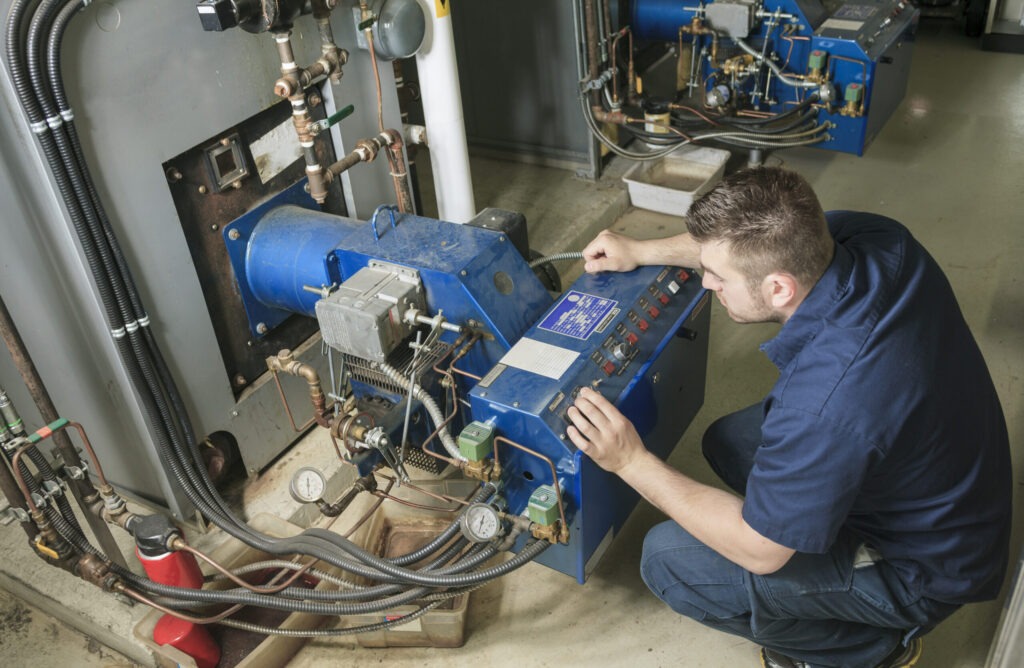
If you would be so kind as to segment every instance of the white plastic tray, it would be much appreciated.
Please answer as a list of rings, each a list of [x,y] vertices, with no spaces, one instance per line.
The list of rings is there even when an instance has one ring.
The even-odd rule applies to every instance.
[[[684,216],[695,199],[712,188],[721,178],[730,155],[729,151],[713,148],[684,146],[660,160],[636,163],[623,177],[633,206],[671,215]]]

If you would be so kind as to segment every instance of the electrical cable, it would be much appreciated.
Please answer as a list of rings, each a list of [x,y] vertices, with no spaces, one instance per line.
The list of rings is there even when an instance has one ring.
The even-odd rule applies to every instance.
[[[578,260],[583,259],[583,253],[576,251],[570,251],[566,252],[561,252],[535,259],[530,262],[528,266],[532,269],[542,265],[565,260]]]

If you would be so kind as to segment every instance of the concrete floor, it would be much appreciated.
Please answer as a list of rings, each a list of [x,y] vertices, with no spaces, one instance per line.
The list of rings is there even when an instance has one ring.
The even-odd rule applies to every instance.
[[[848,208],[880,212],[902,221],[922,240],[946,271],[991,368],[1009,423],[1016,480],[1024,481],[1024,405],[1021,382],[1024,372],[1024,287],[1015,268],[1024,252],[1024,151],[1024,62],[1016,55],[985,53],[951,21],[922,23],[907,98],[863,158],[808,149],[785,151],[768,160],[798,170],[813,183],[826,209]],[[568,665],[711,668],[758,665],[755,646],[676,616],[646,591],[636,570],[644,531],[663,517],[649,505],[641,504],[585,587],[541,566],[531,565],[472,595],[464,648],[367,650],[341,641],[310,641],[288,665],[299,668],[341,664],[354,667],[443,665],[453,668],[487,665],[563,666]],[[625,200],[618,178],[628,165],[614,165],[598,185],[575,181],[568,172],[483,160],[473,161],[477,207],[494,206],[523,211],[528,217],[533,246],[546,253],[579,248],[624,209]],[[669,461],[698,480],[714,481],[699,452],[699,435],[715,417],[758,400],[772,384],[776,371],[756,346],[774,334],[774,325],[739,326],[731,322],[716,304],[712,317],[712,335],[706,403]],[[964,608],[927,637],[921,666],[929,668],[981,668],[1002,610],[999,601]],[[45,647],[51,660],[63,659],[71,665],[127,665],[128,659],[106,656],[98,663],[85,663],[91,658],[81,637],[55,638],[42,612],[31,613],[34,631],[11,631],[23,612],[19,602],[1,599],[0,652],[6,665],[18,666],[39,663],[31,653]],[[659,237],[681,230],[681,219],[629,208],[613,227],[638,236]],[[15,527],[0,528],[5,554],[31,560]],[[87,605],[97,616],[101,607],[116,605],[93,592]],[[44,576],[37,573],[31,589],[49,595]],[[1013,538],[1013,554],[1019,554],[1022,536],[1019,524]],[[1018,482],[1014,502],[1019,517],[1024,502]],[[114,624],[113,634],[131,635]],[[5,573],[0,584],[12,582]]]

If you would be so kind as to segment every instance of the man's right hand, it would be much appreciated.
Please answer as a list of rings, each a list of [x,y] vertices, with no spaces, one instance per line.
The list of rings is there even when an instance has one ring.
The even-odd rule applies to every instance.
[[[592,241],[582,251],[585,262],[584,268],[586,272],[593,273],[604,271],[613,271],[624,272],[634,270],[639,264],[637,240],[606,230],[604,230]]]

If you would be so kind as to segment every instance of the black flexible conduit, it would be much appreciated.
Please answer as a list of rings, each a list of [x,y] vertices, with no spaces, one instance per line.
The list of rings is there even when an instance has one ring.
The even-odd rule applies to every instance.
[[[418,599],[433,588],[446,588],[449,592],[477,586],[528,563],[550,545],[544,541],[533,541],[505,564],[467,573],[497,553],[492,546],[477,546],[463,553],[464,540],[457,541],[419,570],[405,568],[430,556],[449,543],[458,531],[457,521],[424,547],[393,559],[381,559],[332,532],[312,529],[292,538],[274,539],[256,532],[232,513],[216,490],[202,462],[199,444],[187,413],[185,403],[150,328],[143,302],[88,168],[61,75],[61,42],[71,20],[86,4],[85,0],[14,0],[6,23],[5,50],[12,82],[33,133],[38,140],[91,271],[116,348],[149,423],[160,459],[168,464],[173,477],[195,508],[228,534],[252,548],[275,556],[303,554],[382,583],[356,592],[311,591],[292,587],[273,597],[248,591],[204,591],[158,585],[113,563],[111,570],[131,586],[189,605],[216,602],[244,603],[285,610],[333,615],[379,609]],[[47,515],[57,532],[81,553],[102,556],[82,532],[72,512],[47,508]],[[474,500],[486,500],[494,491],[484,486]],[[341,601],[377,598],[348,605],[308,601]],[[44,466],[29,455],[45,476]]]

